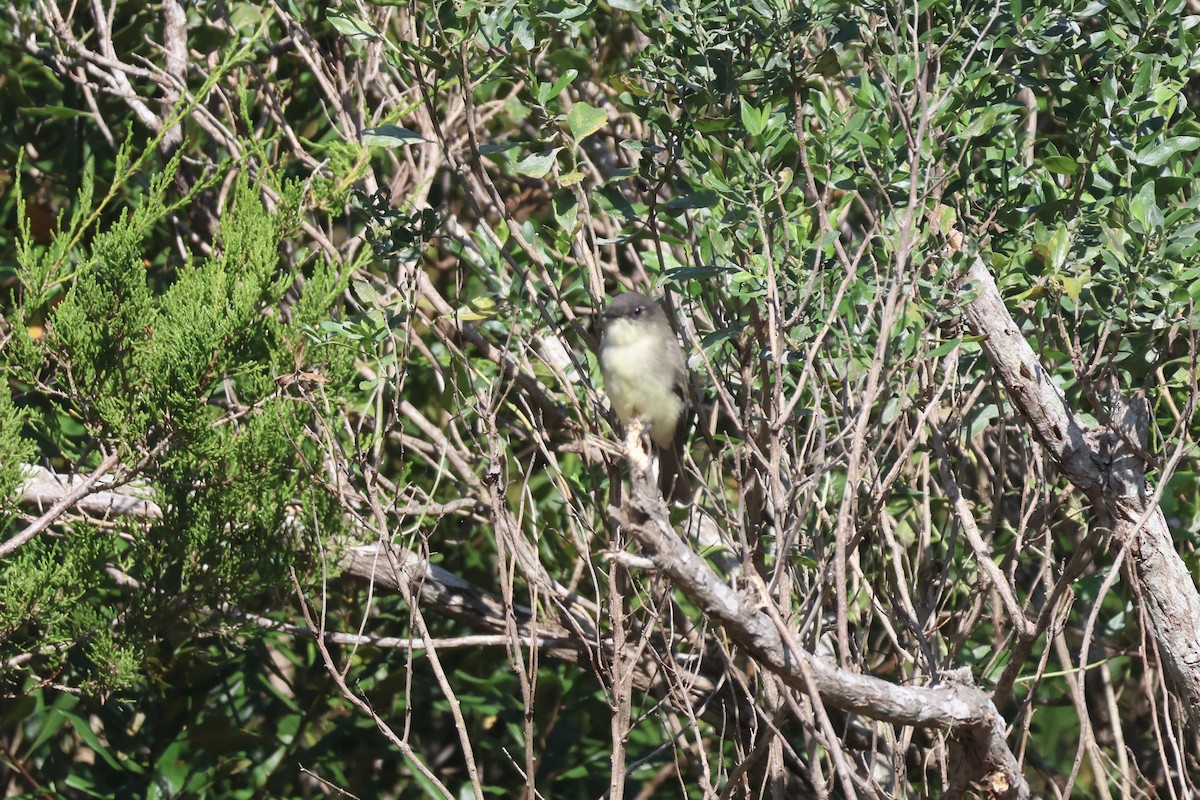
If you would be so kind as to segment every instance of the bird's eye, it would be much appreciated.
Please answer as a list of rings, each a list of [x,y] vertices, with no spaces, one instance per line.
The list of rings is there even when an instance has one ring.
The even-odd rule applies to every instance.
[[[640,316],[644,312],[645,308],[641,306],[638,306],[633,309],[634,316]]]

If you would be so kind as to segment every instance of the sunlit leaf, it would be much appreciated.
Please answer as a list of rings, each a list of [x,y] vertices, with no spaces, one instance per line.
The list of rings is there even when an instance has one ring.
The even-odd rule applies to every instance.
[[[1160,166],[1166,163],[1179,153],[1193,151],[1200,147],[1200,136],[1177,136],[1138,152],[1137,157],[1138,162],[1148,166]]]
[[[514,171],[518,174],[536,178],[544,177],[554,165],[557,153],[563,148],[557,147],[544,153],[532,154],[523,159],[514,166]]]
[[[595,108],[583,102],[579,102],[574,105],[567,118],[568,125],[574,138],[579,141],[595,133],[604,127],[607,122],[607,113],[602,109]]]
[[[361,135],[363,144],[370,146],[391,147],[406,146],[429,141],[415,132],[399,126],[389,124],[374,128],[364,129]]]

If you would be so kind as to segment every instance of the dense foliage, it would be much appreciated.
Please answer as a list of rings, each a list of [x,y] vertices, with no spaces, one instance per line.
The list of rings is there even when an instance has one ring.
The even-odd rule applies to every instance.
[[[0,185],[0,742],[0,782],[7,796],[603,796],[1005,796],[995,764],[956,749],[960,735],[798,688],[645,554],[621,521],[637,494],[595,367],[596,312],[619,290],[660,295],[676,320],[694,378],[686,463],[700,492],[692,509],[661,510],[713,571],[777,622],[789,645],[901,689],[973,682],[994,702],[1033,796],[1144,796],[1195,792],[1197,736],[1165,670],[1123,537],[1068,478],[963,314],[985,291],[963,278],[980,259],[996,281],[1018,330],[1080,421],[1109,427],[1130,398],[1148,409],[1140,430],[1124,434],[1196,580],[1195,299],[1200,290],[1199,15],[1187,2],[838,3],[448,2],[340,6],[114,2],[62,9],[16,0],[0,51]],[[978,761],[971,788],[956,783],[957,764]],[[39,473],[61,489],[30,490]]]

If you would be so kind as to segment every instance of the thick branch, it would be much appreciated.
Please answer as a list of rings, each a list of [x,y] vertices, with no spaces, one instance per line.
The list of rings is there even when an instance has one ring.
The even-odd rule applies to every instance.
[[[1110,521],[1119,541],[1130,548],[1138,594],[1145,599],[1152,632],[1194,729],[1200,726],[1200,630],[1194,622],[1200,618],[1200,595],[1174,545],[1161,508],[1147,499],[1145,480],[1140,469],[1130,470],[1128,435],[1107,427],[1086,429],[1073,414],[1064,397],[1040,363],[1004,303],[994,280],[978,257],[959,286],[969,297],[963,314],[970,331],[985,338],[980,343],[1013,402],[1031,426],[1036,437],[1066,476],[1089,498],[1102,520]]]
[[[93,473],[83,478],[68,489],[64,489],[61,495],[48,510],[30,525],[18,534],[0,543],[0,559],[6,558],[22,546],[46,530],[61,516],[77,506],[84,498],[99,491],[101,479],[118,465],[119,457],[114,453],[105,458]]]
[[[759,664],[780,676],[791,687],[806,692],[811,682],[825,704],[891,723],[948,730],[975,758],[961,760],[952,765],[955,772],[969,775],[952,775],[953,784],[960,786],[986,779],[989,785],[1006,787],[993,797],[1024,798],[1030,796],[1017,760],[1005,742],[1005,723],[987,695],[964,679],[929,687],[905,686],[842,669],[788,642],[771,618],[757,607],[770,598],[740,593],[725,583],[670,527],[668,515],[645,458],[634,452],[629,460],[632,474],[632,492],[624,508],[610,508],[611,517],[637,540],[658,568],[670,577],[678,589],[701,608],[709,620],[717,624]]]
[[[69,495],[77,498],[68,510],[76,510],[98,517],[123,516],[150,519],[162,518],[162,510],[153,499],[153,491],[144,486],[134,485],[110,486],[112,482],[102,478],[98,482],[90,481],[91,475],[57,473],[34,465],[25,465],[28,478],[21,488],[21,504],[43,508],[54,505]],[[90,493],[79,496],[72,494],[86,482],[91,487]]]

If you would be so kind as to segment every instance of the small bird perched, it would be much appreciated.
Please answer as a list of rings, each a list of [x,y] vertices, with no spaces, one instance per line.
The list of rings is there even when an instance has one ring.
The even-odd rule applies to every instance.
[[[645,424],[660,456],[659,482],[664,498],[671,502],[688,502],[691,492],[682,474],[679,458],[682,443],[679,429],[684,418],[687,372],[681,348],[665,313],[658,303],[638,292],[626,292],[615,297],[603,312],[604,331],[600,346],[599,359],[605,390],[620,421],[627,428],[635,418]]]

